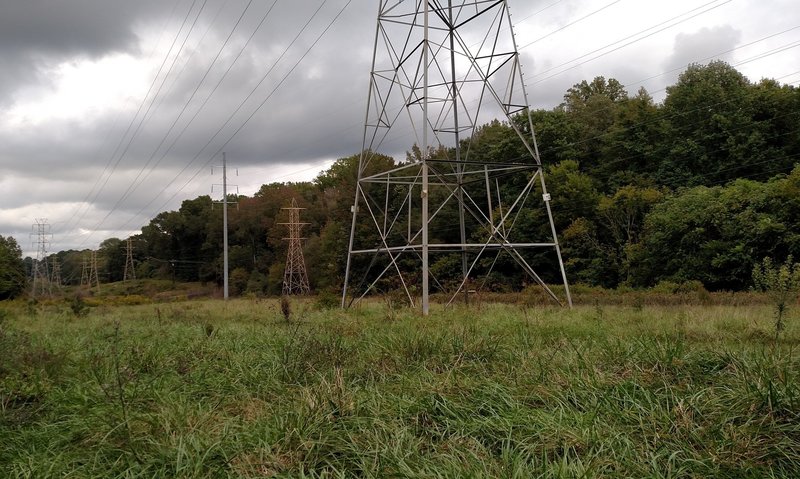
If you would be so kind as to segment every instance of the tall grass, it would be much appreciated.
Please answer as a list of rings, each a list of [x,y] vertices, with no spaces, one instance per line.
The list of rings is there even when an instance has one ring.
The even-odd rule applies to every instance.
[[[794,321],[776,343],[769,306],[653,306],[646,302],[628,307],[593,305],[572,310],[484,303],[479,310],[435,307],[429,318],[376,301],[352,310],[318,310],[297,300],[292,308],[303,313],[285,322],[278,301],[234,301],[91,308],[83,318],[72,315],[68,303],[48,305],[35,315],[13,310],[0,325],[0,477],[759,477],[800,477],[800,361],[796,352],[800,331]]]

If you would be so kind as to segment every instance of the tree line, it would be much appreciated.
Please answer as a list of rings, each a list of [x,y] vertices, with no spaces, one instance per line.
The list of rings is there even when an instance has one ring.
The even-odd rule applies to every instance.
[[[691,66],[667,89],[664,101],[657,104],[644,88],[631,95],[618,80],[599,77],[572,86],[558,107],[522,113],[532,115],[565,262],[569,282],[614,288],[619,286],[648,287],[663,282],[682,283],[697,280],[710,290],[741,290],[752,286],[752,268],[766,256],[781,261],[790,255],[800,258],[800,125],[800,89],[768,79],[753,83],[724,61]],[[313,290],[340,289],[344,274],[359,154],[339,159],[310,182],[264,184],[255,195],[234,197],[239,207],[229,211],[230,283],[232,293],[279,294],[286,251],[283,208],[295,197],[306,223],[304,253]],[[222,211],[207,195],[184,201],[178,210],[159,213],[132,240],[137,277],[222,283]],[[479,128],[466,142],[474,158],[500,162],[530,158],[509,122],[495,121]],[[126,240],[111,238],[100,243],[100,281],[121,281],[126,257]],[[56,252],[65,281],[79,284],[85,251]],[[549,225],[543,212],[530,210],[516,227],[517,235],[542,237]],[[497,270],[495,289],[520,288],[522,276]],[[444,257],[430,268],[445,282],[457,261]],[[557,266],[543,261],[536,266],[546,280],[558,282]],[[408,159],[381,158],[379,168],[409,160],[418,151],[413,147]],[[526,116],[512,119],[525,129]]]

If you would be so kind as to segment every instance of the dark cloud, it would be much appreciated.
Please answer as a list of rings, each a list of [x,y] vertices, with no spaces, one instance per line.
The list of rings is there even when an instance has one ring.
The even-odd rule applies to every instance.
[[[72,0],[68,1],[46,0],[3,0],[0,4],[0,61],[3,67],[0,71],[0,107],[9,103],[8,96],[20,87],[49,81],[44,72],[49,65],[74,58],[98,58],[110,52],[137,52],[140,43],[134,28],[169,12],[169,6],[164,2],[157,0],[118,1],[96,0]]]
[[[120,1],[94,0],[72,0],[68,1],[46,0],[5,0],[0,8],[4,14],[0,18],[0,49],[8,51],[23,51],[57,55],[85,54],[91,56],[98,56],[114,50],[136,50],[139,40],[133,30],[134,25],[152,18],[168,8],[168,3],[154,0]]]

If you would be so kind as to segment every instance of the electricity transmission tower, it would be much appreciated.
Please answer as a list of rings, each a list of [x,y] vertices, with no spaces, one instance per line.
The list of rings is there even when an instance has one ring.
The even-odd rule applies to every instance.
[[[301,294],[308,294],[310,290],[302,249],[301,242],[304,238],[300,237],[301,228],[309,223],[300,223],[300,210],[305,209],[298,207],[293,197],[291,207],[281,208],[288,212],[289,219],[287,223],[279,223],[287,226],[289,233],[288,238],[284,238],[289,244],[282,290],[282,294],[286,295]]]
[[[553,220],[540,157],[533,128],[507,1],[465,0],[431,1],[380,0],[362,148],[359,164],[342,301],[344,307],[377,290],[403,290],[412,306],[420,295],[423,315],[428,313],[430,291],[445,293],[451,304],[460,294],[467,300],[468,286],[475,279],[480,290],[494,272],[512,273],[539,284],[554,301],[562,303],[537,271],[546,270],[550,279],[563,282],[567,303],[572,304]],[[473,140],[484,131],[479,127],[499,118],[516,132],[519,142],[514,154],[499,155],[473,146]],[[416,145],[404,162],[387,161],[387,156],[403,155],[403,149],[412,144]],[[519,225],[525,222],[527,230],[541,231],[541,238],[522,237]],[[449,281],[437,279],[436,271],[449,271]],[[457,279],[452,281],[452,270],[458,271]]]
[[[133,251],[132,242],[131,238],[128,238],[126,244],[126,261],[124,269],[123,281],[130,279],[136,280],[135,273],[135,269],[133,259]]]
[[[84,253],[82,261],[81,279],[80,283],[81,287],[86,286],[91,287],[89,279],[89,262],[86,254]]]
[[[91,289],[92,285],[93,285],[99,288],[99,280],[97,258],[97,251],[92,250],[90,256],[90,262],[88,276],[88,285]]]
[[[61,271],[60,264],[57,257],[53,255],[52,260],[51,284],[55,285],[59,289],[62,285]]]
[[[47,294],[52,294],[50,278],[47,261],[47,247],[51,239],[50,226],[46,219],[36,219],[32,227],[31,236],[36,236],[37,253],[33,268],[33,273],[32,296],[35,298],[40,295]]]

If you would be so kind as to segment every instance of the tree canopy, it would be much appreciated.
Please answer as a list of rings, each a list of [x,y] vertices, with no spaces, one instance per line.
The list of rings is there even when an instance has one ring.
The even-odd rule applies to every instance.
[[[16,241],[13,237],[6,237],[0,236],[0,300],[12,299],[18,296],[24,291],[26,284],[26,269],[21,250]]]
[[[779,261],[791,254],[800,258],[800,169],[794,166],[800,159],[800,89],[768,79],[753,83],[725,62],[690,66],[669,89],[663,102],[657,104],[644,88],[632,95],[617,79],[600,77],[571,86],[558,108],[520,113],[513,121],[527,130],[527,114],[533,121],[570,281],[607,286],[649,286],[661,281],[700,281],[710,289],[740,289],[750,287],[752,266],[767,255]],[[303,209],[306,260],[313,289],[340,287],[346,260],[353,198],[360,154],[338,159],[312,182],[264,184],[252,197],[238,197],[239,207],[229,211],[230,267],[235,274],[236,292],[279,293],[286,250],[283,208],[294,198]],[[222,282],[222,212],[207,195],[184,201],[178,210],[159,213],[132,238],[138,277],[158,277],[186,281]],[[496,120],[477,129],[473,136],[462,140],[471,158],[489,161],[520,160],[528,155],[511,124]],[[112,238],[102,243],[102,281],[120,280],[126,252],[123,240]],[[531,210],[520,216],[514,235],[540,237],[549,226],[540,212]],[[78,282],[81,252],[60,252],[65,278]],[[408,156],[400,159],[374,154],[370,169],[386,168],[404,161],[413,161],[421,152],[410,144]],[[447,256],[432,266],[443,282],[458,273],[458,262]],[[515,276],[501,276],[494,284],[507,288],[520,287]],[[544,267],[544,279],[555,280],[556,269]],[[18,257],[18,248],[4,239],[5,249]],[[432,232],[447,240],[454,231]],[[3,278],[3,284],[22,284],[17,279]],[[448,154],[443,147],[432,154]]]

